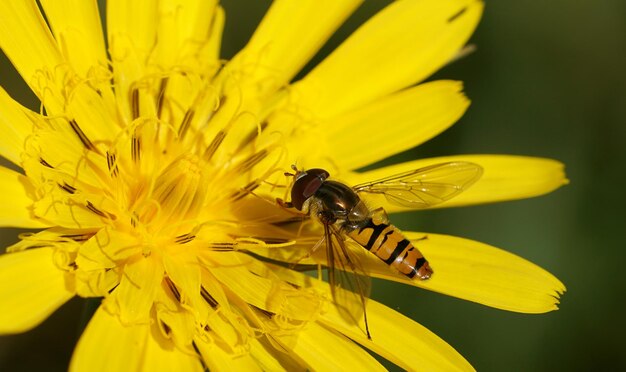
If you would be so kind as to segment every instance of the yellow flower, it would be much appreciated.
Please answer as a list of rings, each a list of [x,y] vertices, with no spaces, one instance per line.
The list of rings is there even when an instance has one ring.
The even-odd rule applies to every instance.
[[[104,298],[77,345],[70,367],[74,370],[203,370],[300,370],[371,370],[383,368],[361,345],[405,369],[442,370],[472,368],[454,349],[417,323],[370,299],[365,306],[372,339],[368,340],[362,322],[348,322],[333,304],[327,283],[291,270],[291,263],[317,262],[306,255],[323,234],[321,224],[293,222],[296,215],[274,201],[288,194],[290,164],[324,168],[350,185],[445,161],[470,161],[485,169],[475,186],[440,207],[467,205],[529,197],[546,193],[566,183],[561,164],[552,160],[514,156],[478,155],[419,160],[362,173],[354,170],[426,141],[456,122],[469,104],[458,81],[437,81],[416,85],[456,56],[478,23],[483,5],[479,0],[396,1],[367,22],[301,80],[291,81],[333,32],[357,7],[361,1],[276,0],[245,48],[228,63],[218,59],[225,15],[215,0],[130,1],[112,0],[107,3],[107,38],[105,43],[96,1],[40,0],[47,24],[35,2],[2,0],[0,11],[0,46],[43,105],[40,113],[29,111],[0,89],[0,154],[23,170],[23,174],[1,167],[0,220],[3,226],[42,229],[39,233],[26,234],[0,258],[0,333],[16,333],[32,329],[73,296]],[[371,254],[361,263],[371,275],[398,281],[510,311],[538,313],[554,310],[564,286],[549,273],[514,255],[478,242],[430,233],[418,246],[436,269],[436,275],[428,281],[410,281],[393,273]],[[399,210],[382,198],[370,198],[367,203],[393,212]],[[418,240],[425,234],[408,232],[407,237]]]

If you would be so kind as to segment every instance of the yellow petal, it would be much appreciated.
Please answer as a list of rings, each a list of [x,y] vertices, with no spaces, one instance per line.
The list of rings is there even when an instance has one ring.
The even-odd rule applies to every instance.
[[[97,232],[96,234],[80,246],[75,262],[79,270],[86,271],[106,269],[114,268],[118,263],[134,255],[140,254],[142,249],[137,243],[136,237],[121,231],[116,231],[109,227],[105,227]]]
[[[3,1],[0,7],[0,47],[11,61],[25,81],[35,93],[42,94],[34,75],[43,70],[52,71],[61,64],[62,59],[55,42],[34,0],[24,1]]]
[[[448,344],[437,336],[419,324],[397,312],[371,299],[367,301],[367,316],[372,339],[368,340],[367,336],[362,326],[346,320],[335,306],[328,306],[321,315],[319,321],[329,328],[337,330],[360,344],[404,369],[409,370],[439,371],[458,370],[473,370],[470,364]],[[313,287],[326,293],[330,292],[328,284],[292,270],[277,266],[272,266],[274,272],[286,281],[302,286]]]
[[[205,371],[199,356],[192,352],[194,350],[188,350],[182,351],[170,343],[158,340],[153,336],[148,336],[146,342],[145,351],[141,370],[148,372],[155,371],[178,371],[191,372],[195,371],[200,372]]]
[[[102,92],[98,92],[86,84],[76,86],[65,107],[67,115],[74,120],[84,134],[91,142],[97,146],[103,142],[106,146],[114,141],[116,135],[119,135],[119,127],[116,125],[118,112],[112,105],[108,105],[103,96]],[[110,148],[105,147],[105,151]]]
[[[204,360],[206,365],[210,371],[261,371],[262,369],[252,356],[248,353],[235,355],[225,352],[224,349],[213,343],[206,342],[202,340],[196,340],[195,344]]]
[[[559,297],[565,290],[565,286],[553,275],[531,262],[505,251],[476,241],[450,236],[426,233],[407,232],[405,237],[414,240],[414,245],[426,256],[435,274],[427,281],[410,280],[394,273],[381,261],[374,258],[365,264],[371,275],[390,280],[402,282],[504,310],[526,313],[541,313],[556,310]],[[427,239],[416,241],[426,235]]]
[[[38,325],[63,304],[75,295],[67,287],[65,277],[66,273],[58,269],[53,263],[53,256],[54,250],[50,248],[42,248],[0,255],[0,304],[0,334],[24,332]]]
[[[48,180],[52,179],[60,183],[65,182],[82,189],[93,189],[89,187],[83,187],[82,183],[102,189],[109,187],[110,179],[106,161],[101,155],[91,151],[85,151],[86,147],[68,122],[64,120],[51,120],[58,127],[53,130],[38,130],[36,135],[30,137],[23,163],[26,174],[31,178],[35,180],[43,179]]]
[[[320,300],[314,295],[288,285],[271,274],[264,265],[257,260],[237,253],[222,253],[215,257],[216,265],[209,268],[211,273],[227,288],[246,302],[261,309],[281,315],[291,319],[302,320],[309,320],[315,315],[319,308]]]
[[[426,166],[445,162],[464,161],[475,163],[483,167],[483,175],[475,184],[458,196],[441,204],[434,206],[436,208],[480,204],[534,197],[548,193],[568,183],[565,176],[563,163],[549,159],[519,156],[499,155],[458,155],[451,156],[416,160],[377,169],[369,172],[341,175],[342,179],[352,185],[370,181]],[[396,205],[390,204],[381,195],[365,195],[372,206],[382,206],[389,212],[408,209]]]
[[[344,112],[411,85],[424,79],[450,60],[466,42],[476,26],[481,15],[483,6],[482,2],[474,0],[427,0],[423,1],[406,0],[394,2],[368,21],[321,63],[295,87],[301,105],[314,112],[321,118],[327,118]]]
[[[129,326],[122,325],[117,317],[113,316],[100,307],[96,312],[82,335],[74,352],[70,366],[70,371],[199,371],[203,370],[199,357],[193,354],[193,351],[182,352],[166,340],[156,339],[148,324],[144,324]]]
[[[139,371],[144,358],[144,354],[148,337],[150,337],[150,327],[146,324],[131,326],[123,326],[116,317],[106,312],[101,306],[95,313],[81,337],[74,351],[70,365],[70,371]]]
[[[291,355],[284,353],[283,350],[277,350],[273,345],[265,345],[256,338],[249,339],[250,349],[250,354],[256,361],[263,371],[293,371],[303,368],[293,360]]]
[[[173,282],[178,290],[181,297],[180,302],[182,305],[188,307],[194,314],[196,318],[207,316],[199,313],[205,303],[201,296],[201,273],[200,268],[195,257],[190,259],[184,255],[167,254],[163,259],[165,270],[168,276]]]
[[[17,165],[21,165],[21,159],[20,155],[24,148],[24,144],[27,137],[32,131],[33,124],[26,114],[27,110],[9,96],[4,89],[0,88],[0,155]]]
[[[435,81],[402,91],[333,119],[323,124],[321,130],[327,134],[328,154],[340,169],[356,169],[421,144],[442,132],[458,120],[469,106],[469,102],[462,92],[462,83],[453,81]]]
[[[41,4],[60,48],[65,58],[79,75],[85,77],[90,69],[97,65],[106,69],[107,59],[97,1],[93,0],[42,0]]]
[[[399,313],[373,300],[369,300],[367,304],[367,316],[372,339],[368,340],[362,330],[356,325],[346,322],[338,312],[335,307],[331,307],[328,312],[322,315],[321,320],[324,324],[335,329],[356,341],[362,345],[406,370],[441,371],[471,371],[475,369],[453,348],[444,341],[424,327]]]
[[[221,45],[223,32],[225,21],[225,12],[222,6],[217,6],[215,12],[210,33],[210,38],[202,49],[200,53],[200,60],[209,61],[217,61],[220,56]]]
[[[62,227],[82,229],[99,228],[104,226],[108,220],[101,214],[90,209],[87,199],[80,202],[78,197],[73,197],[69,194],[61,189],[58,185],[52,185],[46,191],[44,196],[35,202],[33,210],[36,216]]]
[[[310,323],[298,333],[297,340],[291,351],[297,355],[307,365],[309,370],[318,371],[384,371],[386,370],[379,362],[363,349],[353,342],[344,336],[326,328],[316,323]]]
[[[233,60],[231,66],[253,73],[253,79],[261,83],[268,84],[274,89],[289,82],[293,77],[363,0],[336,1],[332,0],[300,0],[296,2],[289,0],[280,0],[272,3],[270,8],[247,45]]]
[[[148,322],[150,315],[150,311],[157,292],[160,288],[163,275],[163,267],[159,261],[152,256],[139,258],[137,261],[127,264],[124,268],[124,273],[118,285],[104,303],[106,308],[118,312],[120,321],[124,324],[131,324],[139,322]]]
[[[130,105],[131,99],[132,83],[140,80],[144,75],[148,58],[155,45],[158,20],[158,0],[138,0],[134,1],[116,0],[109,0],[107,4],[107,28],[109,52],[113,69],[115,88],[117,103],[125,120],[129,121],[133,119]],[[143,100],[139,103],[143,107]]]
[[[7,226],[29,228],[37,228],[49,226],[45,221],[35,218],[33,212],[33,202],[32,197],[33,189],[29,179],[18,173],[4,167],[0,167],[0,178],[3,182],[0,182],[0,226]]]
[[[218,9],[216,0],[169,0],[159,2],[159,18],[157,42],[154,58],[156,63],[163,67],[169,67],[187,58],[192,58],[203,45],[221,34],[221,28],[215,28],[214,21],[220,23],[219,17],[224,15]],[[213,56],[214,63],[217,56]]]
[[[122,38],[127,40],[137,51],[139,55],[144,57],[148,55],[153,47],[156,35],[157,23],[158,19],[157,15],[159,10],[158,1],[154,0],[139,0],[130,2],[122,0],[112,0],[107,2],[107,30],[109,43],[115,43],[117,38]]]

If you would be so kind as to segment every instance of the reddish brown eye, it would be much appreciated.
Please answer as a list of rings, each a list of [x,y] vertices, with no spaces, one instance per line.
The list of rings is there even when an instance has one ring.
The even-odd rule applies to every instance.
[[[325,180],[329,177],[329,173],[326,170],[314,168],[306,171],[299,174],[296,179],[292,188],[291,195],[291,200],[294,207],[299,210],[302,210],[303,205],[308,198],[314,195]]]

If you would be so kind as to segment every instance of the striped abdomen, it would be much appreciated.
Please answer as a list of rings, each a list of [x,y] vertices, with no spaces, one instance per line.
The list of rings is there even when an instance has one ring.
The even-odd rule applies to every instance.
[[[376,224],[370,217],[363,227],[348,232],[348,235],[358,243],[371,252],[387,264],[393,267],[403,274],[410,278],[417,277],[422,280],[427,279],[431,276],[433,272],[428,262],[417,248],[394,226],[389,224],[383,223]]]

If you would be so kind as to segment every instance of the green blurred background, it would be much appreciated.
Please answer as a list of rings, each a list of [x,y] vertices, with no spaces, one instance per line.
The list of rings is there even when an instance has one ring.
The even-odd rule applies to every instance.
[[[415,319],[451,344],[480,371],[626,371],[625,312],[626,307],[624,270],[626,227],[626,32],[626,2],[622,0],[542,1],[509,1],[488,1],[483,19],[471,42],[477,45],[477,52],[445,68],[430,79],[442,78],[462,80],[473,103],[466,115],[451,129],[424,145],[393,158],[389,162],[450,154],[493,153],[528,155],[558,159],[566,164],[571,184],[547,196],[501,204],[393,215],[392,221],[401,228],[467,237],[511,251],[549,270],[564,282],[568,290],[562,299],[559,311],[540,315],[510,313],[401,285],[375,281],[373,297]],[[65,370],[80,331],[79,321],[84,305],[79,298],[66,304],[41,326],[27,334],[0,337],[0,370]],[[228,14],[222,57],[229,58],[244,45],[268,6],[270,1],[222,0]],[[338,32],[313,60],[318,61],[360,24],[389,2],[368,0]],[[28,106],[37,108],[36,101],[2,56],[0,84],[15,97]],[[0,234],[4,246],[16,241],[17,230],[5,230]]]

